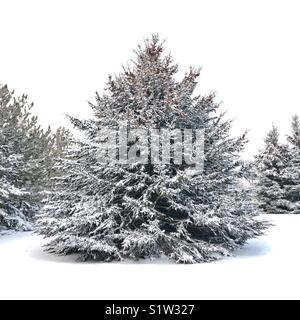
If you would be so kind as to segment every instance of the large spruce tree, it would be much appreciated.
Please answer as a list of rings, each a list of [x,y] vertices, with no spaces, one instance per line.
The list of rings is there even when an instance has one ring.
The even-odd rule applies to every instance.
[[[104,95],[96,94],[96,101],[90,105],[94,112],[94,119],[82,120],[70,117],[74,126],[85,136],[70,148],[65,158],[57,162],[56,167],[59,173],[54,180],[55,187],[38,222],[40,234],[51,238],[46,246],[48,251],[59,254],[79,253],[82,260],[92,259],[106,261],[166,256],[180,263],[195,263],[213,260],[228,254],[251,238],[261,234],[267,224],[255,219],[258,212],[246,192],[240,191],[239,180],[243,175],[241,171],[240,154],[246,142],[245,133],[236,138],[229,136],[232,122],[225,119],[213,94],[195,96],[194,92],[199,74],[199,70],[191,68],[179,82],[176,77],[177,65],[173,63],[170,55],[164,55],[163,46],[156,35],[138,48],[133,65],[125,68],[118,76],[110,77]],[[130,130],[140,128],[156,128],[172,130],[178,128],[205,128],[205,160],[203,172],[191,175],[185,163],[177,164],[173,161],[169,164],[104,164],[99,159],[99,154],[103,141],[101,134],[104,128],[115,128],[126,121]]]
[[[38,124],[38,119],[30,113],[33,105],[28,103],[26,94],[20,97],[16,97],[6,86],[0,86],[0,231],[4,229],[27,230],[33,228],[30,223],[35,215],[40,209],[44,191],[49,187],[49,177],[51,176],[54,157],[58,155],[57,153],[61,148],[61,143],[58,143],[58,139],[63,141],[61,136],[64,135],[66,142],[70,133],[60,128],[54,135],[49,129],[45,131]]]

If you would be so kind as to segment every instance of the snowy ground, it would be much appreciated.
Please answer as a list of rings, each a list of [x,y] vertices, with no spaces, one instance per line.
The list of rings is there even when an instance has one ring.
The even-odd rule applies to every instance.
[[[300,215],[275,215],[266,217],[276,225],[268,230],[267,235],[250,241],[244,248],[235,252],[235,256],[211,263],[194,265],[178,265],[170,263],[163,259],[151,262],[95,263],[85,263],[75,262],[73,257],[57,257],[43,252],[41,246],[44,240],[37,236],[30,233],[16,233],[8,235],[0,236],[0,299],[153,299],[300,299]]]

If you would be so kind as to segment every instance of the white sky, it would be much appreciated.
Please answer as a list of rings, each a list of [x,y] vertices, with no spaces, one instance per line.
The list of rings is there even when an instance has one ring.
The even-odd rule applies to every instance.
[[[189,65],[203,66],[202,75],[199,84],[199,92],[217,91],[219,100],[223,100],[223,108],[228,109],[230,117],[235,118],[234,133],[247,128],[251,129],[249,136],[250,142],[246,151],[247,155],[253,154],[262,144],[263,136],[273,123],[278,125],[284,135],[289,129],[289,121],[293,113],[300,112],[299,78],[300,74],[300,1],[284,0],[280,1],[256,0],[247,1],[183,0],[122,0],[93,1],[87,0],[42,0],[0,0],[0,83],[6,83],[18,93],[28,93],[30,100],[35,101],[35,111],[43,125],[50,124],[54,127],[68,124],[63,114],[68,113],[81,117],[89,117],[90,111],[86,101],[93,99],[96,89],[101,92],[107,79],[107,75],[117,73],[121,70],[121,65],[133,57],[132,51],[142,39],[154,33],[159,33],[162,38],[167,38],[166,47],[172,54],[175,61],[179,63],[182,73]]]

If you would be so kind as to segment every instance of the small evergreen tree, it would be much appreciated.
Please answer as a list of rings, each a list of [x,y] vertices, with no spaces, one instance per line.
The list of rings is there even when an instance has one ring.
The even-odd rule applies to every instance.
[[[291,125],[292,132],[290,133],[292,134],[287,137],[288,142],[290,142],[293,148],[297,148],[300,149],[300,122],[299,117],[298,115],[294,115],[292,118]]]
[[[51,159],[59,158],[64,152],[67,148],[72,140],[72,137],[70,131],[63,127],[59,127],[56,131],[53,136],[53,142],[51,146],[51,150],[50,155],[51,155]]]
[[[258,199],[264,212],[270,214],[274,214],[289,213],[291,209],[289,202],[286,198],[285,191],[285,182],[282,175],[289,162],[290,155],[288,146],[279,142],[279,133],[277,127],[273,126],[272,128],[265,138],[265,144],[264,148],[257,157],[258,177],[258,182],[256,187]]]
[[[42,192],[48,184],[48,180],[53,164],[53,156],[58,153],[62,146],[57,146],[56,140],[62,135],[67,133],[61,129],[56,134],[52,134],[50,128],[45,131],[39,126],[37,117],[31,115],[31,110],[34,105],[27,103],[27,96],[15,97],[13,92],[8,89],[7,86],[0,86],[0,196],[0,229],[4,229],[27,230],[31,228],[30,222],[37,212],[39,211],[42,198]]]
[[[6,146],[0,145],[0,232],[7,229],[24,230],[29,230],[31,226],[28,221],[31,211],[31,207],[28,201],[29,195],[25,188],[18,187],[19,183],[19,179],[18,175],[23,164],[23,157],[20,155],[12,153],[11,146],[4,145]]]
[[[296,114],[292,119],[291,125],[292,133],[287,138],[291,145],[290,153],[290,157],[288,165],[283,171],[282,176],[285,186],[284,191],[286,200],[289,201],[290,213],[296,214],[300,214],[300,123],[299,118]]]
[[[251,159],[252,160],[247,160],[249,159],[242,161],[242,171],[244,172],[243,177],[247,182],[249,185],[254,187],[257,180],[257,174],[256,161]]]
[[[245,133],[236,138],[230,137],[231,121],[225,120],[223,114],[218,113],[219,104],[214,101],[214,94],[199,96],[193,94],[200,71],[191,68],[180,82],[176,81],[177,65],[173,64],[170,55],[164,56],[163,46],[156,35],[151,40],[146,40],[144,46],[138,48],[133,66],[124,69],[119,76],[109,78],[105,95],[96,94],[96,103],[89,103],[94,111],[95,118],[83,121],[70,117],[73,124],[86,137],[69,148],[66,158],[58,161],[56,167],[59,173],[54,180],[55,186],[42,215],[38,221],[39,233],[47,237],[52,237],[45,248],[51,252],[59,254],[79,253],[82,260],[91,259],[109,261],[127,258],[137,259],[165,255],[176,262],[193,263],[214,260],[245,243],[248,239],[260,235],[267,224],[255,219],[258,211],[246,193],[240,191],[239,180],[242,175],[239,155],[246,142]],[[163,128],[172,130],[178,128],[205,128],[205,156],[204,173],[191,175],[185,163],[177,164],[172,160],[169,165],[151,164],[103,164],[99,159],[99,151],[102,147],[104,138],[100,134],[101,130],[118,127],[123,122],[129,123],[129,130],[140,128]]]

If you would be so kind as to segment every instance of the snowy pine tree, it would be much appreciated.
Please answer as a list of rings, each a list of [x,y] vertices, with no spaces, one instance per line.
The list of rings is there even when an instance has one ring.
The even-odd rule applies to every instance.
[[[243,177],[247,182],[249,185],[254,187],[257,180],[257,172],[256,161],[251,159],[252,160],[247,159],[247,160],[242,161],[242,167]]]
[[[136,50],[136,58],[132,67],[126,67],[120,75],[110,78],[104,95],[96,94],[96,102],[90,104],[94,112],[94,118],[82,121],[76,118],[70,118],[74,126],[86,137],[70,148],[66,159],[58,161],[56,167],[59,173],[54,180],[55,186],[42,215],[38,222],[40,234],[51,238],[46,247],[48,251],[59,254],[79,253],[82,260],[92,259],[105,261],[120,260],[127,258],[137,259],[164,255],[180,263],[194,263],[214,260],[245,243],[248,239],[260,235],[267,224],[254,219],[258,212],[246,192],[240,192],[239,180],[242,175],[239,155],[247,141],[244,134],[237,138],[230,137],[231,121],[224,120],[224,115],[219,113],[219,104],[214,101],[214,94],[199,96],[193,95],[199,71],[191,68],[180,81],[176,81],[177,65],[173,64],[170,55],[164,56],[163,46],[156,35]],[[177,164],[173,158],[169,165],[147,163],[119,164],[104,164],[99,159],[99,153],[105,140],[101,133],[105,129],[113,129],[126,122],[128,131],[139,128],[156,128],[172,130],[178,128],[205,128],[205,157],[204,172],[190,175],[187,163]],[[172,149],[177,146],[172,139]]]
[[[286,198],[285,189],[285,182],[283,178],[283,173],[290,160],[290,155],[288,146],[284,144],[280,143],[278,128],[274,126],[267,135],[265,140],[265,144],[264,148],[257,157],[258,177],[258,182],[256,187],[258,199],[264,212],[270,214],[278,214],[287,213],[291,210],[289,202]]]
[[[290,213],[296,214],[300,214],[300,123],[299,118],[296,114],[292,119],[291,125],[292,131],[291,135],[287,138],[291,145],[290,156],[288,166],[284,169],[282,174],[282,178],[284,182],[284,187],[285,197],[288,202],[289,200],[289,205]]]
[[[28,192],[23,188],[17,187],[18,183],[18,174],[23,164],[23,160],[22,155],[14,154],[9,146],[0,145],[0,232],[7,229],[22,230],[29,230],[31,227],[28,221],[30,215],[31,207],[28,201]]]
[[[56,144],[57,137],[66,132],[61,129],[55,134],[52,134],[50,128],[45,131],[41,129],[37,122],[37,117],[31,115],[32,104],[28,104],[27,100],[27,96],[15,97],[13,92],[8,89],[7,86],[0,86],[0,231],[4,229],[27,230],[31,228],[30,221],[39,209],[43,197],[42,192],[48,184],[49,175],[52,170],[54,156],[57,151]]]
[[[279,143],[279,138],[278,129],[273,127],[267,137],[264,150],[257,158],[258,162],[259,180],[257,187],[257,195],[263,209],[266,213],[295,214],[300,213],[300,124],[298,116],[294,116],[291,123],[292,133],[286,138],[292,147]]]
[[[292,118],[291,124],[291,128],[292,130],[291,135],[288,136],[287,139],[291,144],[293,148],[297,148],[300,149],[300,120],[298,115],[294,115]]]

